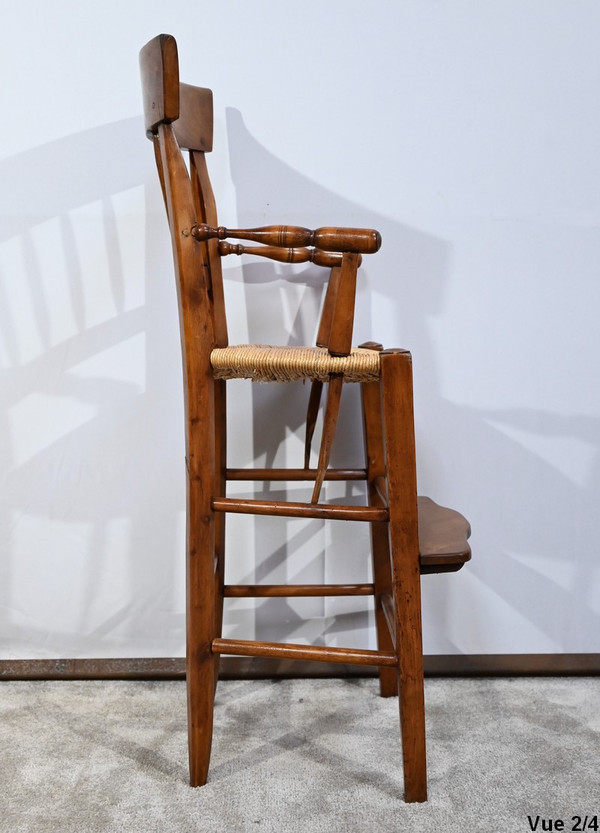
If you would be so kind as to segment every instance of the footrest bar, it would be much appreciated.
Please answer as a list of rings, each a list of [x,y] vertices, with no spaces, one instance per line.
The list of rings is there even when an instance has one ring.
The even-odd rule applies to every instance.
[[[296,502],[287,502],[252,500],[228,498],[214,498],[212,502],[213,510],[223,512],[291,517],[342,520],[363,521],[367,522],[388,520],[388,510],[383,508],[364,506],[351,506],[332,504],[312,504]]]
[[[310,660],[320,662],[329,662],[361,665],[394,667],[398,664],[395,654],[390,652],[318,646],[310,646],[280,643],[269,643],[218,638],[212,641],[212,652],[218,654],[229,654],[241,656],[258,656],[282,659]]]
[[[232,468],[226,470],[226,479],[232,481],[315,481],[318,469],[288,469]],[[366,469],[328,469],[325,476],[325,481],[367,480],[367,474]]]
[[[231,598],[285,597],[310,597],[339,596],[371,596],[375,593],[373,584],[352,584],[306,585],[288,585],[224,585],[224,596]]]

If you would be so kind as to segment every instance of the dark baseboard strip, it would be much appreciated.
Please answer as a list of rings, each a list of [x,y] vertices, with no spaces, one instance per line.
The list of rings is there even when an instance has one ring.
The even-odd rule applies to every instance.
[[[600,676],[600,653],[593,654],[511,654],[499,655],[495,654],[471,655],[432,655],[424,657],[425,675],[431,677],[538,676]]]
[[[66,659],[0,660],[0,680],[54,680],[119,679],[127,680],[146,679],[185,679],[185,660],[180,658],[102,658],[100,659]]]
[[[153,679],[173,680],[185,678],[185,662],[183,658],[115,658],[111,659],[70,659],[0,660],[0,680],[58,680],[113,679],[132,680]],[[487,655],[429,655],[424,658],[425,675],[429,677],[540,676],[600,676],[600,654],[491,654]],[[263,658],[228,657],[221,659],[221,679],[234,679],[364,677],[375,676],[377,669],[372,668],[309,662],[286,661]]]

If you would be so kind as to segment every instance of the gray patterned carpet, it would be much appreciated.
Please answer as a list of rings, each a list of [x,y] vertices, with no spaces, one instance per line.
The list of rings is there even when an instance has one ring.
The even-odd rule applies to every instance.
[[[187,786],[184,683],[176,682],[5,682],[0,684],[0,830],[7,833],[130,833],[311,832],[382,831],[516,833],[542,828],[542,821],[563,819],[565,831],[576,829],[576,815],[600,822],[600,678],[523,678],[426,681],[430,801],[422,805],[403,804],[396,699],[380,700],[374,680],[232,681],[219,683],[210,783],[195,791]]]

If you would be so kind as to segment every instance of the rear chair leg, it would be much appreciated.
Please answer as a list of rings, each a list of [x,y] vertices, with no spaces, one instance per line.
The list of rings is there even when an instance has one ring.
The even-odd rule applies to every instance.
[[[215,523],[212,511],[201,513],[200,487],[197,480],[189,483],[188,506],[187,602],[187,635],[186,666],[188,713],[188,737],[190,772],[190,782],[192,786],[203,786],[207,780],[212,741],[215,680],[217,673],[217,657],[211,653],[212,640],[215,636],[215,580],[214,557]]]
[[[396,623],[396,642],[398,657],[398,686],[404,769],[405,797],[406,802],[424,802],[427,798],[425,727],[419,557],[415,450],[411,355],[406,351],[382,351],[381,364],[390,523],[390,540],[392,560],[392,583]]]
[[[220,570],[223,554],[219,551],[224,543],[224,528],[216,520],[212,505],[212,498],[224,473],[224,440],[221,434],[224,416],[224,387],[210,381],[194,401],[194,412],[189,414],[188,424],[187,535],[187,639],[186,664],[188,715],[188,742],[191,786],[203,786],[207,781],[212,742],[214,697],[218,670],[218,657],[210,648],[220,629],[221,604],[220,599],[222,578]]]

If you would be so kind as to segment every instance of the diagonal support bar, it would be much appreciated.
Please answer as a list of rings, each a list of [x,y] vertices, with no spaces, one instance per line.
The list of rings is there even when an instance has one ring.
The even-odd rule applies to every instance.
[[[394,653],[379,651],[318,646],[298,645],[286,643],[270,643],[218,638],[212,641],[212,652],[216,654],[229,654],[241,656],[258,656],[282,659],[310,660],[314,661],[376,666],[397,666],[397,660]]]

